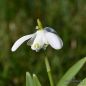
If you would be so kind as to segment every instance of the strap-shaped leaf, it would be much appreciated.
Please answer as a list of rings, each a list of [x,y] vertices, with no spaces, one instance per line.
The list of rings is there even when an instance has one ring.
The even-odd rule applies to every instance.
[[[79,86],[86,86],[86,78],[82,80],[78,85]]]
[[[41,86],[40,82],[35,74],[33,74],[33,78],[34,86]]]
[[[29,72],[26,72],[26,86],[35,86],[33,84],[33,80]]]
[[[57,86],[68,86],[68,85],[73,77],[77,74],[82,67],[86,61],[86,57],[80,60],[71,67],[64,75],[58,83]]]

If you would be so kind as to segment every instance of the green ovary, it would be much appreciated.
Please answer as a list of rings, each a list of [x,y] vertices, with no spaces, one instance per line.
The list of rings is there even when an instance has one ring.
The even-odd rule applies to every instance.
[[[34,48],[37,48],[35,49],[40,48],[39,42],[38,44],[37,42],[34,46]]]

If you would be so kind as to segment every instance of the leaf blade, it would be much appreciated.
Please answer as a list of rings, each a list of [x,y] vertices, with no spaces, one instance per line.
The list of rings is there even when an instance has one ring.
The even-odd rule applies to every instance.
[[[86,78],[82,80],[78,85],[79,86],[86,86]]]
[[[41,84],[38,78],[35,74],[33,74],[33,78],[34,86],[41,86]]]
[[[70,82],[70,81],[79,71],[85,63],[86,61],[86,57],[80,60],[76,63],[70,68],[69,69],[64,75],[61,79],[57,84],[57,86],[67,86]]]
[[[35,86],[33,84],[33,80],[29,72],[26,72],[26,86]]]

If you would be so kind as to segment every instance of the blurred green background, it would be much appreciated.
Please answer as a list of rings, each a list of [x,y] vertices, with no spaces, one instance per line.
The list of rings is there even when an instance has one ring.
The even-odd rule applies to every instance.
[[[16,52],[11,52],[11,48],[14,42],[23,35],[30,34],[36,31],[35,28],[35,27],[37,24],[36,19],[39,18],[42,22],[44,27],[47,26],[54,28],[62,39],[64,43],[64,45],[62,49],[60,50],[55,50],[53,49],[49,46],[45,52],[47,53],[49,61],[51,66],[53,78],[55,82],[56,83],[70,67],[77,61],[85,56],[86,52],[86,0],[0,0],[0,86],[25,86],[25,77],[26,71],[28,71],[32,74],[35,73],[39,78],[39,79],[43,86],[49,86],[49,83],[45,65],[44,60],[44,54],[43,50],[37,53],[34,51],[32,51],[30,47],[26,45],[26,42],[21,46],[19,48]],[[82,78],[86,77],[86,64],[82,69],[77,75],[74,79],[79,80],[84,79]],[[73,86],[73,84],[78,84],[73,82],[72,82],[70,86]]]

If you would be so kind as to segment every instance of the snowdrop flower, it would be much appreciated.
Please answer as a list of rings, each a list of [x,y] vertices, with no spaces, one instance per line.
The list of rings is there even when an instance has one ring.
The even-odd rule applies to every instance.
[[[31,46],[31,49],[36,51],[37,52],[41,49],[47,49],[45,48],[49,45],[53,48],[57,50],[57,49],[61,49],[63,45],[63,43],[60,37],[57,35],[55,30],[49,27],[42,28],[42,25],[40,21],[39,20],[38,18],[37,20],[38,26],[36,26],[37,31],[35,33],[28,35],[26,35],[20,38],[16,41],[12,47],[11,51],[14,51],[12,52],[16,51],[16,48],[17,50],[19,46],[23,43],[28,40],[27,45]]]

